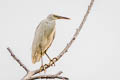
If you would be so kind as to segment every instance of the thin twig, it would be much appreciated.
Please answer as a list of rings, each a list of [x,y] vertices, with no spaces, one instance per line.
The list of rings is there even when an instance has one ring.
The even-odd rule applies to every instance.
[[[41,79],[58,79],[69,80],[67,77],[58,76],[52,75],[41,75],[43,76],[39,76],[33,77],[29,79],[26,80],[28,80]]]
[[[30,69],[26,69],[28,68],[17,58],[9,47],[7,49],[11,55],[20,65],[20,66],[24,68],[24,69],[28,74],[29,70]]]
[[[58,76],[62,74],[64,72],[60,71],[54,75]]]

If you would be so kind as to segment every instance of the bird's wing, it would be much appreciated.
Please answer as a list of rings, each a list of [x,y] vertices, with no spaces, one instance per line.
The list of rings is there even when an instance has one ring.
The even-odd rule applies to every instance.
[[[44,26],[46,25],[42,22],[40,22],[40,23],[36,29],[34,38],[32,46],[32,63],[36,63],[37,62],[41,60],[39,59],[43,56],[41,55],[43,52],[42,45],[44,44],[46,40],[44,36],[45,31]]]
[[[52,39],[50,43],[45,51],[49,50],[48,49],[51,45],[55,37],[56,30],[55,32],[54,30],[53,34]]]

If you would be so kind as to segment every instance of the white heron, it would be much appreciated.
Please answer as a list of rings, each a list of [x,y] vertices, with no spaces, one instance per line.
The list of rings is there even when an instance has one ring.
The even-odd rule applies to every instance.
[[[70,18],[60,16],[53,14],[49,14],[51,15],[48,15],[46,19],[42,20],[36,29],[34,38],[32,46],[32,63],[35,64],[35,63],[40,61],[40,59],[42,63],[41,64],[43,65],[42,57],[45,53],[46,55],[49,59],[50,60],[51,60],[49,56],[48,56],[46,52],[51,45],[54,39],[56,30],[55,28],[55,24],[56,24],[55,20],[60,19],[68,19],[69,21]]]

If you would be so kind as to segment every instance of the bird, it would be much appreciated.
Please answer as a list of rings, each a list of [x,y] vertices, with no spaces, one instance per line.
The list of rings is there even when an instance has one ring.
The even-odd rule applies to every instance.
[[[35,33],[32,45],[32,63],[35,64],[35,63],[40,61],[40,59],[43,66],[43,64],[42,55],[43,57],[46,53],[46,55],[50,61],[51,59],[47,54],[46,52],[51,45],[55,37],[56,30],[55,26],[56,24],[56,20],[60,19],[64,19],[68,20],[71,18],[61,16],[54,14],[50,14],[44,19],[43,19],[37,27],[35,31]]]

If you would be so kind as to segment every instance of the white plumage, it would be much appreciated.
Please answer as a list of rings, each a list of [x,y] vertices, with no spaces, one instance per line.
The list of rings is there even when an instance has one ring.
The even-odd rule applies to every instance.
[[[41,58],[45,53],[52,43],[54,39],[55,35],[55,23],[56,25],[55,20],[58,19],[68,19],[70,18],[59,16],[54,14],[50,14],[46,19],[42,20],[36,29],[34,38],[32,46],[32,63],[36,63],[36,62],[40,61]]]

